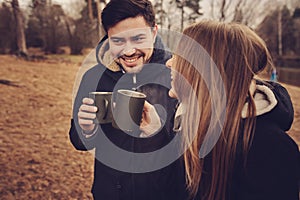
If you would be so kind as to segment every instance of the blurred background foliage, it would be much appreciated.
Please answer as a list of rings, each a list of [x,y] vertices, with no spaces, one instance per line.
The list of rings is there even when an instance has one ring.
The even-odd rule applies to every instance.
[[[76,55],[83,54],[84,49],[94,48],[100,40],[105,34],[101,26],[101,12],[103,8],[110,0],[74,0],[68,3],[64,1],[40,0],[29,0],[20,2],[17,0],[0,0],[0,54],[15,54],[23,56],[28,56],[37,54],[37,52],[44,55],[51,54],[67,54]],[[300,68],[300,0],[263,0],[265,1],[256,0],[152,0],[156,14],[156,21],[160,29],[164,29],[181,32],[185,26],[203,19],[207,18],[230,22],[233,21],[243,23],[256,30],[259,34],[266,42],[272,54],[276,64],[280,67]],[[171,44],[170,40],[167,38],[167,43]]]

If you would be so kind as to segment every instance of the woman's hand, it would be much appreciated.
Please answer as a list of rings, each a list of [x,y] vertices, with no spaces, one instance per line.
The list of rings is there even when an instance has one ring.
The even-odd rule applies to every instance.
[[[140,136],[141,137],[148,137],[159,131],[161,127],[161,123],[160,118],[156,111],[155,107],[146,101],[145,102],[142,117],[141,126],[140,124],[140,129],[142,132]]]

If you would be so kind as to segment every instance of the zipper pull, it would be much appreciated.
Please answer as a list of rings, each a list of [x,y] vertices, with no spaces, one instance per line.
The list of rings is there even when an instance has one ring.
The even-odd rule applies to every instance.
[[[135,75],[134,73],[132,79],[133,77],[133,83],[134,87],[131,89],[135,91],[138,89],[135,87],[137,83],[136,77],[136,73]]]

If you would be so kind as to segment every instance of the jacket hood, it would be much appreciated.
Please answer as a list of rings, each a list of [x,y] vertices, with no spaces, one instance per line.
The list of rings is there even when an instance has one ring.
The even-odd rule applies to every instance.
[[[289,130],[292,124],[294,117],[294,111],[290,97],[286,89],[278,83],[265,81],[266,82],[257,81],[256,90],[254,95],[254,99],[256,107],[256,113],[257,117],[263,117],[267,118],[269,122],[278,125],[281,129],[285,131]],[[244,106],[242,113],[242,117],[246,119],[248,103],[247,102]]]
[[[114,72],[121,71],[122,71],[121,67],[115,62],[109,51],[109,45],[108,38],[109,37],[105,36],[102,41],[98,44],[98,48],[97,46],[98,51],[96,52],[97,60],[108,69]],[[162,41],[161,37],[157,36],[155,40],[153,54],[149,62],[154,63],[165,64],[166,61],[170,58],[171,54],[166,48]]]

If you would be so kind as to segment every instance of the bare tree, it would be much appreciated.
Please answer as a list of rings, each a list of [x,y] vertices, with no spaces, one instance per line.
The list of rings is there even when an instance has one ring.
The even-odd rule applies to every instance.
[[[102,1],[100,0],[96,0],[97,14],[97,25],[98,35],[100,39],[105,35],[105,32],[101,24],[102,24],[101,19],[102,8],[102,4],[101,4],[102,2],[105,6],[106,4],[107,3],[103,0]]]
[[[21,10],[19,4],[18,0],[12,0],[11,3],[13,10],[16,22],[16,30],[17,42],[18,50],[21,56],[22,55],[27,56],[27,52],[26,41],[24,30],[24,24]]]
[[[234,14],[233,21],[240,22],[241,22],[243,18],[241,9],[243,1],[244,0],[239,0],[236,5],[236,6],[234,10]]]
[[[242,23],[250,26],[254,26],[260,23],[267,14],[273,11],[276,7],[276,5],[274,8],[274,1],[268,0],[263,1],[259,0],[254,0],[250,1],[246,0],[237,0],[233,1],[223,0],[212,0],[210,6],[211,4],[210,12],[209,14],[211,18],[216,19],[220,21],[234,21]],[[273,6],[270,5],[272,4]]]
[[[161,27],[163,27],[163,23],[165,16],[164,17],[165,13],[164,8],[163,9],[164,0],[160,0],[161,8],[161,12],[162,10],[160,17]]]
[[[107,4],[106,0],[85,0],[85,1],[87,4],[88,14],[90,22],[93,25],[97,28],[97,33],[100,39],[101,38],[105,35],[105,34],[104,30],[101,25],[101,19],[102,7]]]
[[[15,28],[16,26],[14,17],[10,2],[9,1],[9,5],[7,2],[3,2],[0,6],[0,51],[1,55],[3,52],[4,54],[13,52],[17,51],[16,33]]]
[[[90,20],[90,9],[87,0],[84,0],[85,4],[80,13],[81,17],[75,20],[68,19],[65,23],[66,28],[69,35],[69,45],[71,50],[71,54],[75,55],[76,54],[81,54],[83,48],[89,48],[93,47],[98,43],[100,38],[105,34],[102,32],[101,23],[101,18],[102,4],[107,2],[103,0],[91,0],[92,5],[92,9],[93,21]]]
[[[225,13],[227,9],[226,8],[226,0],[222,0],[220,8],[220,12],[221,16],[220,14],[220,19],[218,20],[223,21],[225,20]]]
[[[92,0],[88,0],[87,2],[88,6],[88,13],[90,21],[93,21],[94,18],[93,13],[93,9]]]
[[[48,1],[40,0],[39,1],[35,0],[32,5],[31,13],[29,17],[27,29],[27,35],[28,45],[38,47],[36,46],[42,47],[45,52],[54,54],[58,52],[59,46],[66,45],[66,41],[67,33],[64,20],[65,20],[66,16],[62,7],[58,4],[54,4],[49,0]],[[31,43],[34,42],[35,44]],[[35,43],[38,42],[39,44]]]
[[[204,13],[200,12],[200,1],[202,0],[180,0],[172,1],[173,0],[169,1],[169,6],[173,6],[175,3],[176,8],[175,15],[176,15],[178,15],[175,18],[174,14],[169,12],[167,13],[168,17],[168,19],[176,18],[176,21],[178,18],[177,17],[180,17],[180,25],[179,30],[182,31],[185,25],[195,22],[197,18],[198,18]],[[179,13],[180,16],[178,16]]]
[[[184,13],[185,15],[184,7],[186,3],[186,0],[176,0],[177,6],[180,10],[181,11],[181,15],[180,20],[181,18],[180,25],[180,31],[184,30],[183,29],[184,23]]]
[[[165,8],[164,10],[164,0],[157,0],[159,1],[155,1],[154,8],[156,15],[156,21],[158,25],[160,25],[161,28],[163,28],[165,24],[164,23],[167,18],[167,13]]]

